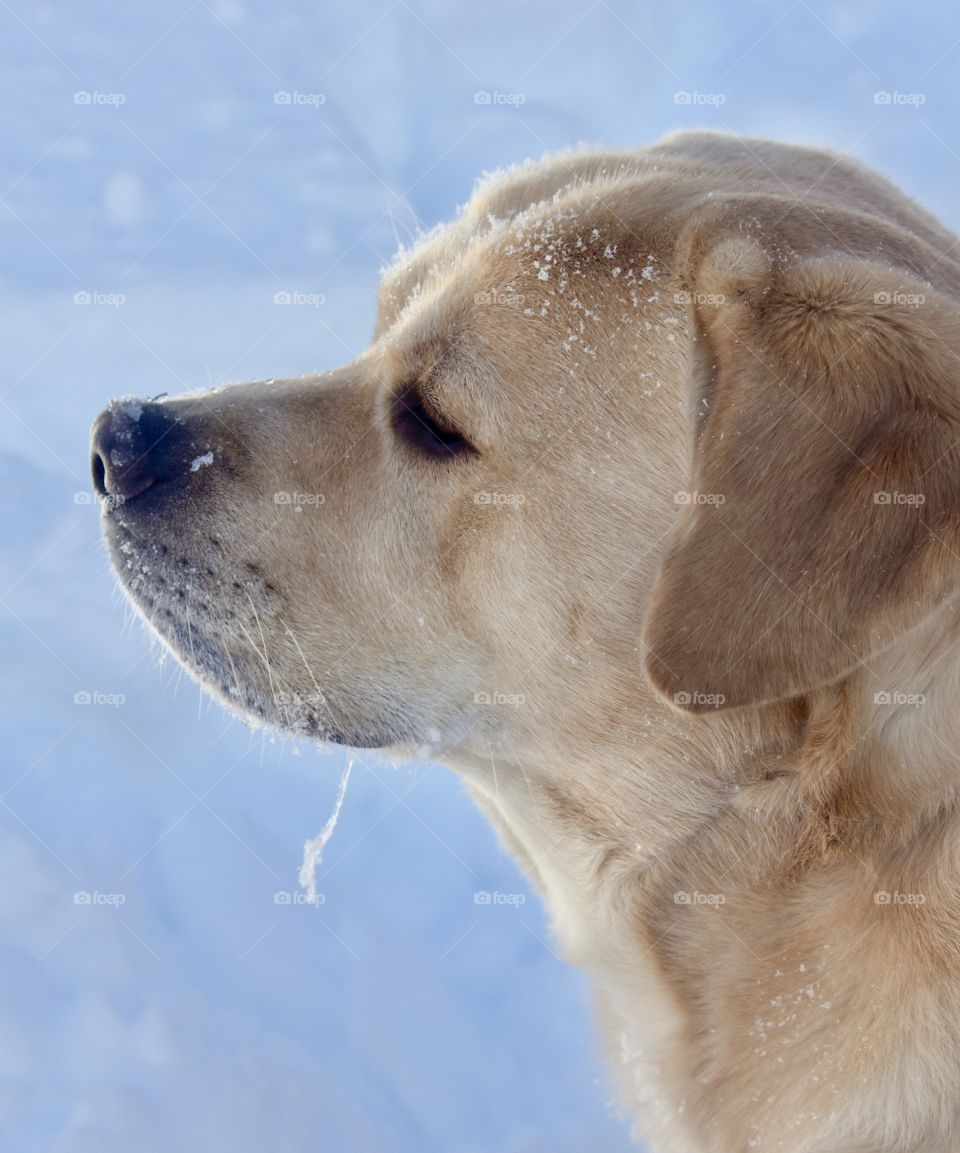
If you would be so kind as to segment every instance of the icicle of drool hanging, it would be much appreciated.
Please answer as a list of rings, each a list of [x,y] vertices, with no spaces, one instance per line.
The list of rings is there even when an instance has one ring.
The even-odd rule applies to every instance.
[[[350,759],[343,770],[333,811],[319,834],[305,842],[303,856],[298,878],[301,888],[306,890],[308,903],[317,905],[316,872],[322,861],[324,850],[337,824],[354,761]]]

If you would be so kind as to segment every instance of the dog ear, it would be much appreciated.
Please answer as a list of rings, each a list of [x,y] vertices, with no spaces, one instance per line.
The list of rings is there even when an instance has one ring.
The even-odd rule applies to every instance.
[[[666,698],[688,711],[752,705],[787,697],[844,677],[925,617],[956,589],[960,563],[960,387],[960,322],[953,305],[928,287],[880,265],[845,259],[803,262],[777,272],[754,242],[737,239],[721,243],[704,258],[693,296],[698,332],[691,400],[695,430],[690,491],[677,496],[681,511],[648,606],[644,630],[647,670],[653,684]]]

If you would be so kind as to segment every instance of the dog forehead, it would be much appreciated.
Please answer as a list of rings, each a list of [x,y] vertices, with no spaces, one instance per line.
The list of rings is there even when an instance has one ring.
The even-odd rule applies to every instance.
[[[440,225],[421,236],[415,246],[400,249],[391,263],[382,271],[376,336],[381,334],[411,308],[416,309],[423,298],[435,295],[437,289],[461,277],[478,292],[500,286],[482,283],[492,277],[502,279],[529,273],[543,280],[549,276],[543,265],[558,261],[557,245],[576,228],[581,234],[581,256],[586,254],[585,236],[596,240],[603,234],[607,246],[623,228],[605,207],[604,198],[626,173],[624,156],[578,151],[545,161],[527,163],[486,176],[454,220]]]
[[[488,217],[472,228],[461,218],[427,235],[415,249],[401,255],[383,275],[377,336],[387,335],[389,342],[408,347],[421,342],[429,343],[469,329],[512,329],[516,318],[548,318],[579,308],[578,327],[583,330],[583,316],[597,315],[590,310],[613,288],[620,299],[619,315],[636,311],[651,300],[651,281],[661,273],[662,263],[635,229],[631,231],[595,191],[582,184],[548,200],[536,201],[507,219]]]
[[[422,313],[424,304],[428,299],[434,308],[454,301],[458,285],[465,290],[473,286],[475,292],[502,258],[501,234],[507,222],[485,220],[478,227],[461,217],[427,233],[414,248],[400,252],[390,266],[381,273],[379,332],[400,323],[409,324],[412,314]]]

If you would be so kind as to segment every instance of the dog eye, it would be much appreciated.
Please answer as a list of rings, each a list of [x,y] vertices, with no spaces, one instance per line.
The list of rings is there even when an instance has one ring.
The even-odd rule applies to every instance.
[[[437,409],[430,399],[424,395],[420,387],[412,385],[396,395],[393,402],[391,420],[396,433],[410,445],[428,455],[438,459],[445,459],[475,450],[465,436],[445,417]]]

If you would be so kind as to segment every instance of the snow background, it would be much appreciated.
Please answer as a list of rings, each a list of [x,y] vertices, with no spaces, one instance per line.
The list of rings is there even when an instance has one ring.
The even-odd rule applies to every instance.
[[[552,955],[548,925],[536,900],[452,775],[438,766],[391,767],[368,755],[359,760],[320,878],[321,909],[274,902],[275,892],[295,892],[302,843],[320,830],[333,804],[345,755],[253,737],[151,652],[111,581],[88,491],[87,426],[108,398],[331,367],[359,353],[372,329],[377,270],[416,226],[448,218],[481,171],[584,140],[629,148],[679,126],[712,126],[826,144],[874,162],[956,228],[960,17],[950,6],[818,2],[663,5],[557,0],[460,6],[435,0],[359,0],[334,7],[301,0],[189,0],[129,4],[0,0],[0,492],[0,641],[4,655],[0,770],[0,1147],[13,1153],[263,1153],[266,1149],[393,1153],[564,1153],[627,1150],[627,1126],[612,1118],[584,980]],[[478,889],[524,895],[522,905],[476,906]],[[277,292],[322,294],[323,304],[274,304]],[[123,703],[74,704],[75,693],[123,694]],[[911,96],[878,104],[877,91]]]

